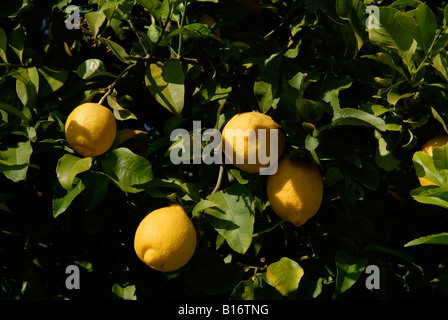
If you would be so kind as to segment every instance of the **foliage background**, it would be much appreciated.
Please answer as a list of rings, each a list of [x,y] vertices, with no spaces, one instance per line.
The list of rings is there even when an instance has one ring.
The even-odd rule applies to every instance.
[[[447,252],[447,150],[443,147],[432,159],[418,152],[425,141],[436,135],[447,133],[446,122],[448,15],[445,2],[330,0],[193,1],[117,0],[80,1],[10,0],[0,3],[0,172],[0,298],[5,299],[420,299],[445,298],[448,287]],[[246,174],[226,165],[219,191],[212,194],[219,176],[220,165],[171,164],[169,150],[179,145],[169,139],[173,128],[192,130],[192,120],[201,120],[202,128],[221,128],[234,113],[254,110],[269,114],[282,125],[287,135],[288,153],[318,163],[325,181],[324,199],[319,213],[300,229],[278,219],[267,202],[264,176]],[[192,217],[199,236],[197,251],[188,265],[176,272],[166,274],[151,270],[138,260],[133,249],[133,236],[138,223],[150,211],[174,201],[182,203]],[[67,146],[63,131],[65,119],[74,107],[85,101],[101,102],[113,109],[119,128],[146,131],[125,141],[117,141],[109,152],[99,157],[83,159]],[[67,290],[65,267],[74,263],[81,269],[81,290]],[[366,5],[379,5],[381,29],[366,29]],[[67,5],[81,7],[81,29],[66,29]],[[365,267],[372,264],[380,267],[380,289],[367,289]],[[237,213],[237,220],[214,210],[210,203],[229,204],[222,210]],[[416,175],[435,181],[437,186],[420,187]],[[205,12],[217,22],[208,27],[199,21]]]

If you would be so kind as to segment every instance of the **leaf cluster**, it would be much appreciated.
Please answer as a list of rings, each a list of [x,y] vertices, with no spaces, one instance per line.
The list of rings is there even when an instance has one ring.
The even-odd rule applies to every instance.
[[[446,99],[448,87],[448,5],[412,0],[384,1],[338,0],[315,1],[299,0],[222,1],[212,0],[54,0],[19,0],[0,3],[0,225],[0,297],[7,299],[151,299],[155,298],[222,299],[375,299],[447,297],[447,147],[435,149],[433,158],[419,151],[423,143],[435,135],[448,134]],[[286,154],[307,159],[319,165],[324,181],[324,197],[319,213],[299,229],[275,216],[265,193],[265,176],[243,172],[228,164],[172,164],[169,153],[180,144],[170,136],[175,129],[186,129],[194,140],[194,121],[201,120],[201,133],[208,128],[221,129],[234,114],[253,110],[268,114],[284,128],[287,145]],[[133,252],[133,235],[138,224],[147,213],[173,202],[183,204],[198,231],[198,247],[191,261],[180,270],[164,274],[145,267]],[[97,157],[82,157],[69,147],[64,136],[64,122],[73,108],[84,102],[99,102],[111,108],[118,124],[118,137],[109,151]],[[81,290],[67,290],[64,285],[66,265],[75,264],[81,268]],[[372,264],[380,269],[381,289],[367,289],[365,269]],[[378,28],[366,26],[366,6],[377,5],[379,15]],[[81,17],[79,28],[66,28],[72,17],[68,5],[77,5]],[[419,187],[418,176],[434,182],[436,186]],[[206,13],[216,21],[210,25],[200,21]]]

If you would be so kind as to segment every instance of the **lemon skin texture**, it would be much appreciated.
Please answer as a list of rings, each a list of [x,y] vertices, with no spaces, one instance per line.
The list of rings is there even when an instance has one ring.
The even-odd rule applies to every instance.
[[[181,205],[171,205],[153,211],[144,218],[137,227],[134,238],[134,248],[137,255],[143,262],[154,270],[166,272],[174,271],[186,265],[193,255],[195,251],[197,240],[197,234],[193,224]]]
[[[65,126],[65,134],[67,142],[75,151],[84,156],[97,156],[106,152],[113,145],[117,131],[116,121],[112,112],[107,108],[99,104],[93,103],[85,103],[75,108],[68,116]]]
[[[271,153],[270,147],[271,143],[270,138],[271,137],[270,130],[278,130],[277,141],[273,142],[277,149],[277,157],[275,160],[276,163],[284,151],[285,147],[285,137],[281,126],[278,124],[269,116],[259,112],[254,111],[237,114],[230,119],[225,126],[222,132],[222,146],[224,153],[230,158],[233,154],[232,164],[243,171],[250,173],[257,173],[264,168],[268,168],[271,164],[261,164],[258,157],[260,153],[269,157]],[[248,146],[248,136],[244,134],[249,129],[254,130],[256,142]],[[264,129],[266,133],[266,141],[259,140],[258,129]],[[249,154],[257,156],[255,163],[250,163]],[[232,146],[232,150],[226,150],[227,142]],[[243,163],[239,163],[238,159],[243,159]],[[234,137],[228,130],[235,133]],[[238,134],[238,128],[243,134]]]
[[[267,177],[267,193],[270,204],[274,212],[283,219],[290,222],[296,226],[301,226],[317,213],[321,205],[323,194],[323,181],[319,170],[316,165],[300,159],[285,156],[279,161],[277,173]]]

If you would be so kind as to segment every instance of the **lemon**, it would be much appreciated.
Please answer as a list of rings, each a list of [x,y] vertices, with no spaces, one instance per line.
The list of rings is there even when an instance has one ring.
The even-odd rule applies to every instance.
[[[196,231],[192,222],[184,210],[182,206],[176,204],[154,210],[146,216],[140,223],[136,230],[134,240],[134,248],[137,255],[146,265],[156,270],[166,272],[174,271],[187,264],[193,255],[196,247],[197,239]]]
[[[99,104],[93,103],[85,103],[75,108],[68,116],[65,126],[65,134],[67,141],[72,148],[80,154],[84,156],[97,156],[106,152],[112,145],[116,137],[117,127],[115,119],[111,111],[107,108]]]
[[[232,160],[232,164],[244,171],[251,173],[259,172],[273,164],[271,161],[277,163],[280,156],[283,152],[285,147],[285,138],[281,126],[274,121],[271,117],[262,113],[253,111],[237,114],[228,121],[223,130],[222,135],[222,146],[224,153]],[[277,155],[271,153],[271,151],[275,152],[275,150],[271,150],[271,135],[275,137],[273,130],[277,131],[277,139],[272,144],[277,150]],[[249,133],[254,131],[254,143],[249,143]],[[260,156],[270,157],[269,162],[264,164],[265,160],[260,161]],[[262,129],[265,133],[266,139],[260,139]],[[226,150],[227,143],[231,148],[231,150]],[[270,158],[275,156],[275,160]]]
[[[312,217],[316,214],[321,205],[323,194],[323,183],[321,175],[317,166],[304,160],[296,159],[298,158],[283,157],[279,162],[277,172],[273,175],[268,176],[267,181],[267,194],[272,208],[277,215],[283,219],[290,222],[296,226],[301,226]]]
[[[442,135],[433,138],[427,141],[423,146],[421,150],[423,152],[429,154],[432,158],[434,148],[438,147],[442,147],[448,143],[448,136]],[[419,181],[422,186],[433,185],[437,185],[434,183],[424,178],[418,177]]]

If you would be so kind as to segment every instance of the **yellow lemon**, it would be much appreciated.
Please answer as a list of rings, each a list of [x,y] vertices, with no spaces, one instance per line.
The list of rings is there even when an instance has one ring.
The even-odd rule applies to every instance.
[[[290,222],[296,226],[301,226],[312,217],[316,214],[321,205],[323,194],[323,181],[320,172],[316,165],[300,159],[287,157],[283,157],[279,162],[277,172],[273,175],[268,176],[267,181],[267,194],[272,208],[277,215],[283,219]]]
[[[84,156],[97,156],[106,152],[112,145],[115,139],[117,130],[116,121],[111,111],[107,108],[99,104],[93,103],[85,103],[75,108],[68,117],[65,126],[65,134],[67,141],[72,148],[80,154]]]
[[[142,261],[150,267],[159,271],[168,272],[176,270],[187,264],[193,255],[196,247],[197,239],[196,229],[181,205],[171,205],[153,211],[142,220],[136,230],[134,240],[134,248],[137,255]]]
[[[238,114],[231,118],[225,126],[222,133],[222,148],[227,157],[231,159],[232,164],[244,171],[251,173],[256,173],[277,163],[280,156],[283,152],[285,147],[285,140],[282,127],[278,124],[269,116],[259,112],[247,112]],[[271,138],[276,139],[271,142]],[[230,150],[226,147],[230,145]],[[271,150],[271,146],[276,148]]]
[[[433,138],[427,141],[423,146],[421,150],[421,151],[430,155],[431,157],[433,154],[433,149],[437,147],[441,147],[447,144],[448,142],[448,136],[442,135]],[[422,178],[418,177],[419,181],[422,186],[432,185],[436,185],[436,184],[424,178]]]

